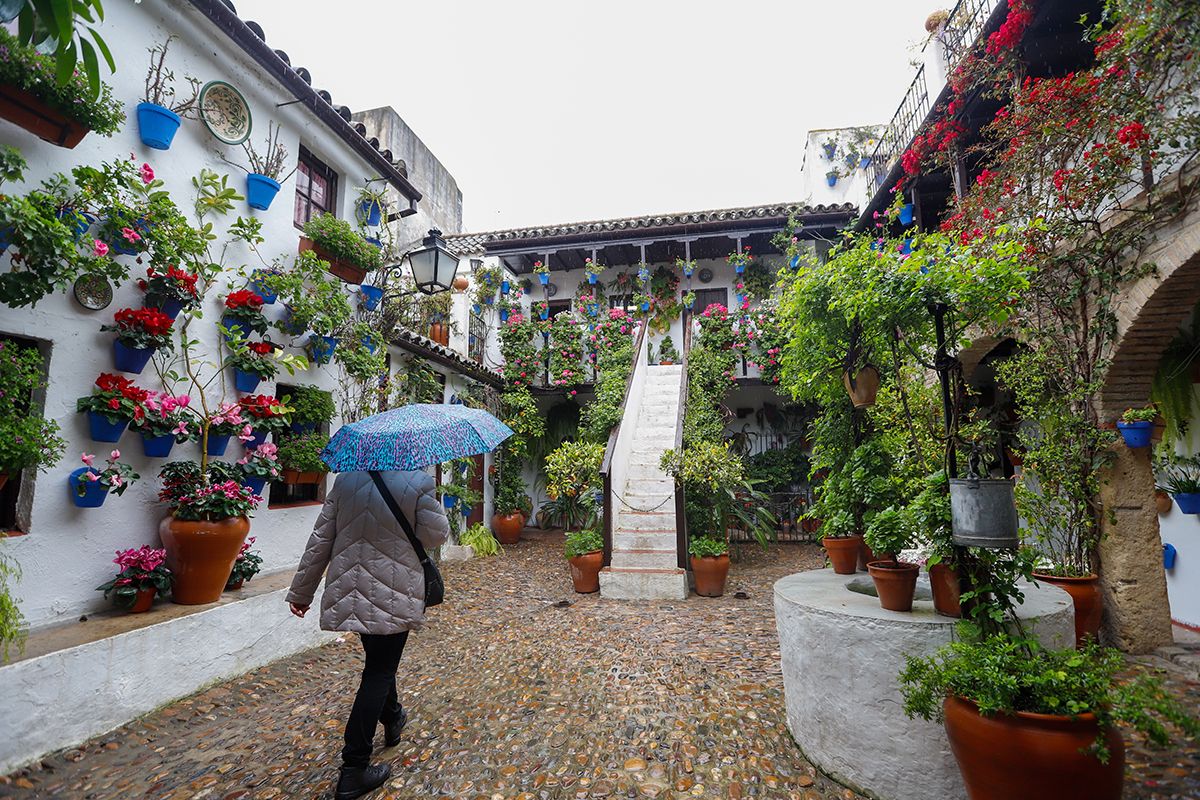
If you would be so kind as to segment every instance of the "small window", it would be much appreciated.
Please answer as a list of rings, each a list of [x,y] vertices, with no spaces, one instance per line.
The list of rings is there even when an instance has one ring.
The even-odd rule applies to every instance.
[[[32,478],[37,470],[31,469],[23,473],[19,471],[9,474],[5,483],[0,489],[0,535],[28,532],[28,507],[21,509],[19,502],[23,490],[27,488],[25,477]],[[39,389],[27,395],[9,398],[12,402],[13,411],[20,416],[41,415],[44,400],[43,391]],[[41,350],[37,341],[14,336],[0,335],[0,341],[7,347],[15,347],[25,350],[31,349],[41,351],[43,376],[47,368],[46,359],[46,351]]]
[[[715,304],[719,304],[728,308],[728,290],[725,288],[716,288],[714,289],[699,289],[695,291],[696,297],[696,301],[694,305],[694,310],[697,314],[701,313],[710,305]]]
[[[289,484],[282,481],[272,481],[267,489],[268,501],[268,508],[274,508],[323,502],[327,479],[323,478],[318,482]],[[297,387],[284,384],[277,384],[276,397],[280,399],[294,393]],[[318,433],[329,435],[329,423],[321,423],[317,428]],[[290,434],[274,435],[275,444],[278,444]]]
[[[336,215],[337,173],[310,153],[306,148],[301,147],[295,176],[296,182],[294,217],[294,224],[300,228],[313,217],[325,213],[332,213]]]
[[[553,319],[556,315],[565,311],[571,311],[572,300],[563,300],[561,301],[550,301],[548,304],[548,310],[549,318]]]

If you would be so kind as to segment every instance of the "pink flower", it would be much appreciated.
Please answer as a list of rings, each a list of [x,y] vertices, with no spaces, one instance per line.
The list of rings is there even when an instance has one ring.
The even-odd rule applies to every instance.
[[[175,427],[172,431],[173,434],[178,435],[188,435],[188,427],[186,422],[180,421]]]
[[[135,243],[140,241],[142,237],[135,231],[131,228],[125,226],[121,231],[122,236],[130,243]]]
[[[238,435],[239,440],[243,442],[251,440],[254,436],[251,426],[247,424],[243,426],[240,433]]]
[[[121,455],[119,450],[113,449],[110,454],[111,459],[115,461],[115,460],[119,459]]]
[[[93,463],[95,458],[94,454],[83,453],[81,459],[82,463],[89,467],[93,466]]]
[[[143,183],[149,185],[155,178],[154,172],[148,163],[143,163],[139,171]]]
[[[110,477],[109,481],[112,487],[116,488],[122,486],[123,481],[120,474],[114,474]]]
[[[103,257],[109,253],[109,246],[104,242],[98,239],[95,239],[93,245],[93,251],[96,256]]]
[[[100,478],[99,474],[93,472],[89,472],[84,474],[88,481],[94,482],[98,481]]]

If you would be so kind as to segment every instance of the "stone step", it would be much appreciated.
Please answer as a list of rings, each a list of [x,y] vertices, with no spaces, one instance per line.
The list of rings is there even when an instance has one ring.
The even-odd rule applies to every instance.
[[[667,488],[661,491],[645,490],[640,490],[633,491],[627,486],[621,497],[624,502],[635,509],[645,511],[673,508],[674,487]]]
[[[625,495],[634,494],[657,495],[661,498],[673,494],[675,487],[673,479],[660,471],[651,472],[648,468],[640,468],[645,470],[641,475],[632,470],[625,487]]]
[[[617,532],[613,534],[613,552],[646,549],[652,550],[659,549],[671,549],[673,553],[677,540],[677,535],[675,530],[664,529],[659,531],[627,532]]]
[[[670,569],[653,569],[647,570],[605,567],[600,574],[601,596],[605,598],[641,600],[686,600],[688,596],[688,589],[686,572],[678,568]]]
[[[611,566],[615,569],[670,569],[678,566],[678,557],[675,549],[643,550],[630,551],[630,550],[613,551]]]
[[[641,463],[630,461],[628,467],[628,481],[631,483],[635,481],[652,483],[659,482],[667,482],[673,487],[673,481],[659,466],[658,459],[650,459]]]
[[[649,531],[674,530],[676,525],[675,513],[673,504],[668,504],[662,511],[652,512],[635,512],[620,507],[618,502],[617,518],[614,525],[614,532],[639,533]]]

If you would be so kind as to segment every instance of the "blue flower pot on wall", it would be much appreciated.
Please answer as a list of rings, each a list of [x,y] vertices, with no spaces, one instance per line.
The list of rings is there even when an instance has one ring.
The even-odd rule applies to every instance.
[[[255,449],[266,441],[269,432],[254,430],[251,438],[243,442],[243,446],[246,451],[251,451]]]
[[[482,306],[478,303],[474,303],[472,306],[472,310],[473,314],[477,316],[481,315],[482,311]]]
[[[550,276],[548,273],[538,273],[538,277],[540,284],[544,286],[549,284]]]
[[[299,435],[310,433],[315,431],[318,427],[317,423],[292,423],[290,426],[292,433]]]
[[[797,254],[792,256],[789,261],[789,266],[794,270],[798,269],[800,265],[801,261],[801,257]]]
[[[383,291],[381,288],[365,284],[360,286],[360,306],[366,310],[373,311],[377,309],[383,297]]]
[[[172,434],[154,437],[148,437],[143,434],[142,438],[144,455],[148,457],[159,458],[164,458],[169,457],[175,443],[175,436]]]
[[[11,226],[0,228],[0,253],[4,253],[11,244],[11,238],[14,232],[14,228]]]
[[[588,273],[588,283],[591,285],[595,285],[598,280],[598,276],[594,273]]]
[[[641,311],[645,312],[649,311],[650,307],[650,303],[647,301],[643,301],[640,307]]]
[[[93,215],[70,208],[63,208],[58,212],[57,217],[65,223],[72,226],[75,240],[78,241],[89,229],[96,219]]]
[[[159,150],[168,150],[181,123],[181,118],[171,110],[156,104],[142,102],[136,108],[140,140],[148,147]]]
[[[108,494],[108,487],[100,481],[89,481],[85,479],[82,485],[83,491],[82,497],[78,492],[80,478],[87,473],[96,471],[86,467],[82,467],[71,472],[68,478],[68,486],[71,499],[78,508],[97,508],[102,506]]]
[[[499,317],[501,322],[507,322],[509,317],[509,310],[501,308],[499,312]]]
[[[224,456],[230,439],[230,435],[226,435],[220,436],[209,433],[207,441],[206,454],[209,456]]]
[[[443,502],[444,506],[447,511],[452,510],[457,505],[458,501],[456,497],[449,495],[443,495]]]
[[[237,317],[227,316],[221,317],[221,325],[229,331],[225,339],[231,340],[237,337],[244,339],[248,337],[250,330],[248,326]]]
[[[1149,421],[1142,421],[1130,422],[1118,421],[1117,427],[1121,434],[1127,447],[1133,449],[1148,447],[1151,442],[1153,423]]]
[[[495,299],[493,296],[489,295],[484,298],[484,303],[489,306],[494,305]]]
[[[324,365],[329,363],[331,359],[338,343],[338,337],[322,336],[313,335],[309,341],[309,350],[314,361],[318,364]]]
[[[292,309],[287,307],[281,321],[281,326],[284,332],[294,336],[302,334],[305,330],[307,326],[295,321]]]
[[[360,201],[358,208],[358,218],[363,221],[368,226],[374,227],[380,225],[381,221],[382,209],[379,203],[373,199]]]
[[[500,286],[501,294],[506,295],[510,292],[510,282],[507,280],[502,280]]]
[[[140,374],[153,354],[154,348],[136,348],[125,345],[122,341],[116,338],[113,342],[114,364],[117,370],[134,374]]]
[[[263,299],[264,304],[274,304],[277,300],[277,293],[271,292],[264,283],[261,277],[261,273],[256,272],[249,284],[249,288]]]
[[[278,182],[266,176],[250,172],[247,176],[247,201],[251,208],[262,211],[267,211],[280,190],[281,186]]]
[[[362,337],[361,342],[368,352],[373,355],[376,351],[378,346],[375,340],[370,337]]]
[[[1172,544],[1164,543],[1163,546],[1163,564],[1165,570],[1170,570],[1174,568],[1177,555],[1177,550]]]
[[[246,476],[243,481],[243,485],[247,487],[256,495],[262,496],[263,491],[267,483],[267,479],[263,477],[250,476]]]
[[[548,319],[549,313],[548,309],[544,309],[539,311],[539,317],[542,321]]]
[[[237,391],[246,394],[253,393],[259,386],[261,379],[258,375],[240,370],[235,368],[235,387]]]
[[[164,314],[175,320],[183,308],[183,301],[176,299],[165,299],[167,300],[158,299],[147,296],[146,303],[149,307],[155,307],[155,302],[161,303],[156,307]]]
[[[837,184],[838,176],[834,173],[830,173],[826,175],[827,180],[827,184],[829,187],[833,187]]]
[[[128,426],[128,420],[122,420],[114,422],[104,415],[95,411],[87,411],[90,435],[93,440],[99,442],[114,443],[118,442]]]
[[[901,224],[906,226],[912,224],[914,217],[914,203],[907,203],[901,207],[899,215],[899,221]]]
[[[1200,514],[1200,493],[1181,493],[1172,495],[1177,506],[1182,513],[1187,514]]]

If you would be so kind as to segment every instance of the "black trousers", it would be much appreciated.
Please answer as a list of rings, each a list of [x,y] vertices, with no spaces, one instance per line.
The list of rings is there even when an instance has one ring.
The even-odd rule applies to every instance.
[[[358,689],[345,730],[345,744],[342,752],[343,768],[362,768],[368,766],[376,727],[380,723],[386,724],[396,721],[401,716],[401,706],[398,700],[396,685],[396,673],[409,633],[405,631],[397,634],[385,635],[360,634],[365,656],[365,664]]]

